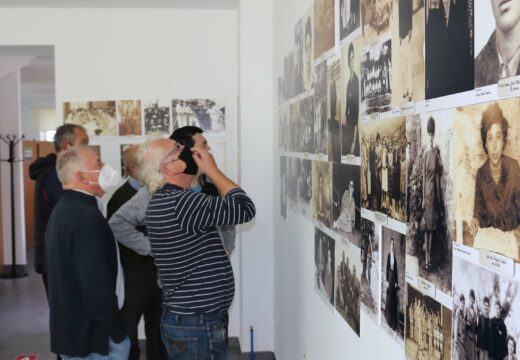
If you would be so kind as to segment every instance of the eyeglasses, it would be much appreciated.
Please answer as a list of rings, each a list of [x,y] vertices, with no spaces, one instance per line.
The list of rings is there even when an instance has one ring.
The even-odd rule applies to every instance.
[[[169,152],[166,155],[161,162],[159,166],[159,171],[163,165],[179,160],[178,158],[170,161],[166,161],[170,156],[175,154],[179,151],[181,150],[181,146],[178,142],[173,149]]]

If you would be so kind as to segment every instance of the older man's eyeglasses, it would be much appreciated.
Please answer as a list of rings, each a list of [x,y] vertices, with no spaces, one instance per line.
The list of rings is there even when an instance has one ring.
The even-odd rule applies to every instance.
[[[173,162],[179,160],[179,158],[172,159],[168,161],[166,160],[171,156],[177,154],[181,149],[181,145],[177,143],[173,149],[169,152],[166,155],[161,162],[159,166],[159,170],[160,170],[162,166]]]

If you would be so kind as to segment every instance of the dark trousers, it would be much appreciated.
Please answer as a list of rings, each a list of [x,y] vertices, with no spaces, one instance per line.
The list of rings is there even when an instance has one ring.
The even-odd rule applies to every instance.
[[[125,302],[122,311],[125,327],[131,342],[131,346],[129,360],[138,360],[140,357],[140,351],[138,341],[138,326],[141,316],[144,316],[146,343],[146,349],[147,359],[155,359],[159,360],[166,359],[166,352],[161,340],[160,329],[160,322],[162,310],[162,291],[157,284],[157,278],[155,274],[147,274],[143,272],[125,270]]]
[[[48,280],[47,275],[45,271],[44,271],[41,273],[47,298],[48,300]],[[61,360],[61,359],[60,355],[57,355],[57,360]]]

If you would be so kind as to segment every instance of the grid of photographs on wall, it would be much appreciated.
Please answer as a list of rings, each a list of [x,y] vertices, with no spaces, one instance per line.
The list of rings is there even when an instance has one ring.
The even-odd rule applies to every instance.
[[[403,348],[403,357],[411,359],[516,359],[520,354],[516,345],[520,338],[518,287],[520,280],[520,88],[519,44],[520,7],[510,2],[462,0],[338,0],[335,9],[331,1],[317,0],[304,13],[294,28],[294,46],[283,59],[283,73],[279,78],[279,130],[282,212],[287,208],[310,219],[315,224],[316,290],[358,336],[363,332],[358,312],[363,311]],[[338,38],[333,37],[329,24],[335,24]]]

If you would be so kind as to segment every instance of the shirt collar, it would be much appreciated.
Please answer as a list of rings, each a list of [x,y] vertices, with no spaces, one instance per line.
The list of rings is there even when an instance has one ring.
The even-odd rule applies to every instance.
[[[138,180],[133,177],[129,175],[127,179],[128,179],[128,183],[137,191],[143,186]]]

